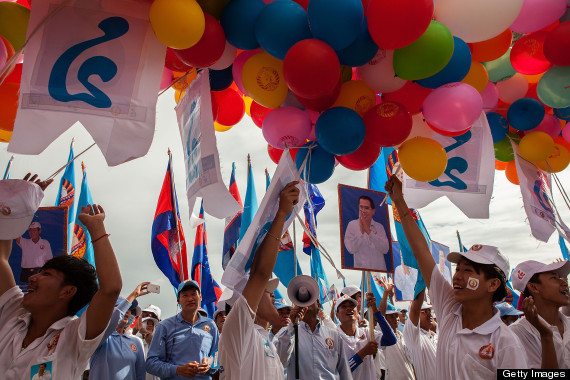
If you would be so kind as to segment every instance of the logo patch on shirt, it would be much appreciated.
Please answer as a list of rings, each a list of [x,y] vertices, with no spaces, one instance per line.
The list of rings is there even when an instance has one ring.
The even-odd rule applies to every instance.
[[[265,355],[269,357],[275,357],[275,356],[268,340],[264,338],[263,339],[263,343],[264,347]]]
[[[133,352],[137,352],[137,346],[135,344],[131,344],[130,347]]]
[[[55,349],[58,343],[60,335],[60,333],[58,333],[47,343],[48,352],[50,352],[54,349]]]
[[[333,339],[329,337],[330,338],[326,338],[325,341],[326,345],[328,346],[329,350],[333,350],[334,348],[334,341]]]
[[[482,346],[479,350],[479,356],[483,359],[487,360],[491,360],[494,356],[494,351],[495,353],[494,347],[490,343],[487,345]]]
[[[365,334],[364,334],[360,336],[360,339],[363,340],[366,338]]]
[[[207,325],[206,324],[203,328],[203,329],[205,332],[209,332],[210,331],[210,327]]]

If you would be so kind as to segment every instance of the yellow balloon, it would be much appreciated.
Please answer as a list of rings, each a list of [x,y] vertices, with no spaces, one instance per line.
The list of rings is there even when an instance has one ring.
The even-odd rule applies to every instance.
[[[214,122],[214,126],[216,131],[219,132],[225,132],[229,130],[234,126],[225,126],[220,124],[216,122]]]
[[[205,16],[199,4],[193,0],[156,0],[152,3],[149,14],[149,17],[152,28],[157,38],[167,46],[176,49],[186,49],[191,47],[199,41],[204,33],[205,25]]]
[[[247,115],[251,117],[251,106],[253,99],[245,95],[242,95],[242,97],[244,101],[245,107],[245,111]]]
[[[554,142],[551,136],[544,132],[536,131],[527,134],[520,140],[519,147],[519,154],[525,159],[532,162],[541,161],[545,160],[553,153],[554,147]]]
[[[249,96],[258,103],[263,106],[269,108],[278,108],[285,100],[288,92],[288,88],[284,80],[283,71],[283,61],[280,60],[270,55],[266,52],[262,52],[254,55],[247,60],[242,70],[242,80],[244,88]]]
[[[186,91],[186,89],[175,89],[174,97],[175,99],[176,104],[178,104],[184,95]]]
[[[488,72],[484,65],[477,61],[472,61],[470,70],[465,78],[461,82],[468,84],[475,88],[480,94],[484,90],[487,85],[489,78]]]
[[[175,90],[183,90],[187,89],[190,84],[197,76],[197,72],[198,71],[194,70],[187,73],[185,72],[173,72],[173,78],[174,78],[172,86]]]
[[[529,84],[536,83],[540,80],[545,73],[544,72],[542,73],[533,75],[529,75],[523,74]]]
[[[556,173],[562,171],[569,165],[570,161],[570,153],[567,148],[562,145],[555,143],[553,152],[547,159],[543,161],[535,162],[538,167],[544,171],[552,173]]]
[[[10,141],[12,133],[11,131],[0,130],[0,142],[4,142],[6,143]]]
[[[342,84],[340,93],[336,101],[331,107],[344,107],[349,108],[357,112],[361,117],[376,104],[376,96],[374,92],[364,81],[358,80],[351,80]]]
[[[444,173],[447,165],[447,155],[443,146],[436,141],[432,139],[424,137],[416,137],[406,141],[400,146],[398,153],[398,158],[405,173],[412,178],[418,181],[427,182],[435,180]]]

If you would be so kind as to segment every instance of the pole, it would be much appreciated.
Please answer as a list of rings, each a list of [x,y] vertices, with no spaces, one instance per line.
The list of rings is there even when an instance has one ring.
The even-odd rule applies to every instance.
[[[10,173],[11,166],[14,159],[14,155],[12,155],[9,161],[4,174],[3,176],[3,180],[7,178]]]
[[[373,309],[371,305],[368,305],[369,330],[370,337],[370,341],[374,341],[374,320]],[[366,272],[366,276],[367,290],[369,293],[371,290],[371,272]]]
[[[299,342],[298,335],[298,327],[299,319],[297,316],[294,325],[294,330],[295,348],[294,346],[295,352],[295,378],[298,379],[300,378],[299,371],[299,345],[298,340]]]
[[[52,179],[69,165],[80,156],[90,149],[97,144],[95,143],[93,143],[93,144],[77,155],[54,173],[46,179],[46,181],[50,179]]]
[[[175,187],[174,180],[174,175],[172,161],[172,155],[170,149],[168,149],[169,163],[170,171],[171,189],[172,197],[171,201],[173,206],[174,212],[174,217],[176,225],[177,238],[178,248],[178,257],[180,269],[180,274],[181,282],[184,282],[186,280],[185,276],[183,263],[182,258],[182,246],[180,240],[180,222],[178,216]]]

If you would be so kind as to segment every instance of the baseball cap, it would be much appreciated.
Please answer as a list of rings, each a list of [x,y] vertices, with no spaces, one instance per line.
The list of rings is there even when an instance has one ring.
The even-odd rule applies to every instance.
[[[523,312],[516,309],[512,306],[505,302],[501,302],[503,303],[499,303],[495,304],[495,308],[499,309],[500,315],[501,317],[506,316],[514,315],[517,316],[524,314]]]
[[[41,224],[38,222],[32,222],[28,228],[29,229],[37,228],[41,229]]]
[[[553,271],[558,273],[562,277],[566,277],[570,272],[570,262],[566,260],[549,264],[545,264],[534,260],[529,260],[521,263],[516,266],[511,275],[512,287],[520,292],[524,291],[529,280],[534,274]]]
[[[0,240],[11,240],[19,237],[26,232],[45,194],[38,185],[32,182],[16,179],[0,180]]]
[[[198,313],[205,317],[208,317],[208,314],[206,310],[205,310],[201,307],[200,306],[197,310]]]
[[[424,301],[421,306],[421,309],[419,310],[431,309],[434,307],[430,304]]]
[[[287,308],[291,309],[292,307],[288,304],[287,304],[286,300],[282,298],[283,299],[276,300],[274,303],[274,305],[277,309],[278,310],[282,309]]]
[[[157,316],[155,317],[159,320],[160,320],[161,314],[161,310],[160,308],[152,304],[150,305],[141,311],[146,312],[152,313]]]
[[[213,315],[213,319],[215,320],[218,314],[222,312],[225,312],[226,306],[226,301],[222,300],[223,301],[218,301],[217,306],[215,307],[217,307]]]
[[[400,309],[396,309],[393,305],[389,304],[387,306],[386,315],[399,313],[402,310]]]
[[[506,279],[509,272],[509,260],[501,253],[497,247],[487,245],[475,244],[466,252],[452,252],[448,254],[447,259],[449,261],[457,264],[462,257],[463,257],[473,262],[481,264],[490,264],[495,265],[502,271]]]
[[[146,328],[146,322],[148,321],[152,321],[154,324],[154,328],[156,328],[159,322],[158,320],[152,317],[146,317],[142,319],[142,322],[145,328]]]
[[[201,294],[200,286],[199,285],[196,281],[192,280],[187,280],[185,281],[180,283],[178,287],[178,293],[193,288],[197,289],[200,294]]]
[[[141,308],[138,305],[138,301],[135,299],[131,304],[128,310],[130,310],[132,314],[136,317],[140,316],[142,312]],[[119,306],[124,300],[125,302],[125,298],[121,297],[119,297],[116,302],[115,305],[115,307]]]
[[[336,301],[336,312],[338,312],[338,310],[342,303],[348,302],[352,303],[354,307],[358,306],[358,302],[355,300],[350,296],[346,294],[342,296]]]
[[[355,285],[348,285],[341,290],[341,294],[350,296],[351,297],[355,295],[356,293],[361,292],[361,289],[359,288]]]

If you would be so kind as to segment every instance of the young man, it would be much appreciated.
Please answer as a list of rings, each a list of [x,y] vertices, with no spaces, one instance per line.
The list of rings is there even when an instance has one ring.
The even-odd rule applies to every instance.
[[[274,304],[277,310],[278,314],[278,318],[274,319],[271,323],[271,329],[269,333],[270,340],[273,341],[273,339],[278,333],[281,329],[288,326],[291,322],[290,315],[292,308],[288,305],[284,299],[276,300]]]
[[[161,322],[157,327],[147,355],[146,370],[149,374],[156,375],[163,379],[181,380],[188,377],[203,380],[209,380],[214,371],[210,369],[211,360],[218,349],[219,332],[213,320],[200,315],[198,311],[201,301],[201,292],[198,283],[193,280],[188,280],[179,284],[177,300],[181,308],[181,312]]]
[[[122,285],[120,271],[104,225],[105,213],[101,206],[94,205],[83,208],[78,218],[86,226],[92,239],[97,270],[85,261],[74,257],[65,255],[56,257],[48,261],[37,274],[29,278],[28,293],[24,295],[16,285],[8,261],[11,250],[12,240],[0,240],[0,319],[3,323],[0,332],[0,369],[4,380],[30,380],[32,366],[51,362],[51,374],[53,379],[76,379],[80,377],[90,357],[97,347],[107,327]],[[77,319],[73,319],[74,315],[89,303],[88,309]],[[49,184],[38,180],[37,185],[43,190]],[[36,180],[37,176],[33,176],[30,181]],[[99,279],[99,290],[96,284]]]
[[[225,308],[226,302],[224,301],[218,301],[216,310],[213,315],[214,321],[218,329],[220,336],[222,333],[223,328],[226,318],[226,313]]]
[[[514,289],[519,290],[525,298],[523,302],[525,316],[510,326],[511,331],[515,333],[524,345],[530,368],[543,369],[570,368],[570,319],[559,311],[560,307],[569,305],[567,276],[570,271],[570,263],[566,260],[549,264],[545,264],[532,260],[520,263],[514,270],[511,279]]]
[[[267,329],[270,321],[276,317],[277,311],[273,303],[271,295],[277,286],[278,279],[270,279],[276,261],[285,222],[298,201],[299,190],[296,186],[299,182],[291,182],[284,187],[280,194],[278,210],[269,231],[256,251],[252,264],[249,278],[241,294],[235,294],[237,299],[233,304],[231,311],[226,319],[220,343],[220,379],[235,379],[278,380],[284,378],[283,367],[276,352],[274,345],[270,342]]]
[[[453,286],[448,283],[438,269],[423,235],[411,215],[402,194],[402,183],[393,175],[387,182],[385,187],[398,211],[406,237],[418,262],[421,273],[427,285],[439,327],[436,361],[436,378],[445,380],[483,378],[496,378],[498,368],[520,369],[528,367],[525,355],[521,355],[523,347],[519,340],[500,319],[500,315],[493,307],[493,302],[502,300],[506,294],[506,275],[509,271],[508,261],[495,246],[474,245],[468,252],[455,252],[448,255],[448,261],[456,263],[457,267],[452,280]]]

